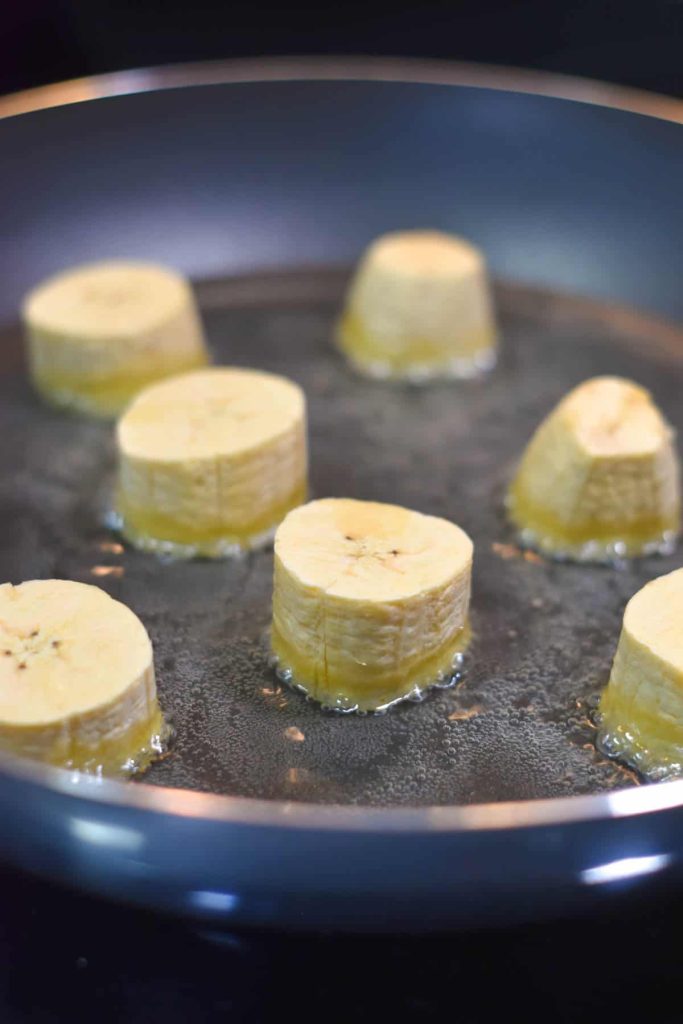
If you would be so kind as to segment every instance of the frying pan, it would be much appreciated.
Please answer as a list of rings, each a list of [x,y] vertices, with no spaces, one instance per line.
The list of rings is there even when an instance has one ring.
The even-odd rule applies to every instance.
[[[2,197],[0,393],[0,576],[5,579],[59,576],[95,581],[138,611],[153,635],[162,702],[176,731],[171,750],[143,779],[128,783],[87,777],[0,757],[0,856],[48,879],[223,927],[245,926],[356,931],[439,930],[505,923],[589,909],[680,882],[683,874],[683,782],[647,786],[597,750],[591,716],[609,669],[625,602],[647,579],[680,565],[680,555],[642,560],[622,570],[545,563],[518,551],[500,509],[506,479],[537,420],[568,388],[593,373],[621,372],[650,386],[673,425],[683,429],[683,368],[680,173],[683,107],[673,100],[528,72],[403,61],[306,59],[195,66],[126,73],[35,90],[0,102],[0,193]],[[391,500],[456,519],[476,543],[472,647],[457,685],[377,717],[327,714],[278,682],[268,664],[263,631],[268,623],[271,552],[229,562],[167,563],[121,547],[105,526],[113,463],[110,430],[40,407],[25,382],[16,312],[25,289],[65,265],[106,256],[142,257],[174,264],[194,277],[216,360],[283,371],[304,384],[311,404],[312,492]],[[354,378],[328,343],[351,265],[367,241],[384,230],[430,225],[469,236],[485,249],[496,277],[496,300],[504,338],[501,365],[488,379],[461,385],[397,388]]]

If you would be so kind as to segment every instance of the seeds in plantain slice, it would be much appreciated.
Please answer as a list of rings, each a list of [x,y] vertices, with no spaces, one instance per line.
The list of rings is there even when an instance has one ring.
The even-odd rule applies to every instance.
[[[165,731],[157,701],[152,646],[144,626],[131,610],[97,587],[65,580],[41,580],[0,586],[0,747],[13,753],[68,768],[98,773],[115,773],[143,768],[159,751]]]
[[[307,504],[289,514],[278,529],[275,541],[272,648],[280,669],[311,696],[327,706],[343,709],[373,710],[420,691],[450,675],[466,644],[473,544],[463,530],[448,521],[390,505],[346,499],[324,499]]]

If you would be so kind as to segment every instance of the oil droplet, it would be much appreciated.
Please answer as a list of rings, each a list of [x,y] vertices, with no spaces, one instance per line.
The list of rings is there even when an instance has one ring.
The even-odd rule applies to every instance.
[[[116,577],[122,577],[124,574],[124,568],[121,566],[112,566],[98,565],[91,568],[91,574],[96,577],[105,577],[109,576]]]

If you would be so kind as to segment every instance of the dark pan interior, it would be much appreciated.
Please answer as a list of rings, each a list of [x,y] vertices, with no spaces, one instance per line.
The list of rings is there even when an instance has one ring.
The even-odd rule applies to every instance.
[[[170,753],[144,776],[149,783],[270,799],[381,805],[447,804],[537,798],[599,791],[635,783],[634,775],[596,752],[590,712],[608,674],[625,602],[646,580],[679,566],[680,556],[645,559],[623,570],[549,563],[518,552],[500,511],[505,482],[539,418],[571,387],[591,375],[618,372],[649,387],[677,429],[683,427],[683,336],[673,328],[620,308],[514,286],[496,288],[504,343],[499,368],[483,381],[418,388],[388,386],[354,377],[329,343],[346,276],[342,271],[315,270],[201,283],[198,289],[217,362],[257,366],[286,374],[302,384],[309,398],[312,493],[390,501],[456,520],[476,541],[472,618],[474,636],[462,681],[452,689],[434,691],[421,704],[404,704],[381,716],[341,716],[325,711],[278,683],[267,663],[262,637],[269,620],[272,555],[268,550],[236,561],[169,563],[123,548],[102,521],[111,485],[113,458],[110,427],[62,415],[37,403],[25,378],[17,328],[0,335],[0,437],[0,579],[13,581],[54,576],[94,582],[135,609],[149,629],[154,643],[161,701],[176,730]]]

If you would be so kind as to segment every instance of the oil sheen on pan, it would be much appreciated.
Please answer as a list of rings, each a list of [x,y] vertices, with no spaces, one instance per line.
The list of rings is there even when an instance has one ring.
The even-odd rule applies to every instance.
[[[114,454],[110,426],[78,419],[38,404],[21,365],[19,328],[11,329],[0,339],[0,428],[4,440],[0,506],[0,579],[57,578],[96,583],[139,614],[153,640],[160,700],[175,730],[171,753],[142,776],[151,783],[260,798],[375,805],[455,804],[590,793],[634,783],[635,775],[597,752],[591,716],[609,675],[625,603],[647,580],[677,567],[675,556],[637,560],[622,569],[555,563],[517,548],[502,506],[518,458],[539,420],[569,389],[592,375],[619,374],[646,386],[677,430],[683,428],[681,338],[674,329],[626,310],[509,285],[495,288],[501,335],[500,361],[488,377],[467,382],[394,387],[355,376],[330,341],[348,280],[346,273],[321,270],[203,283],[198,292],[215,361],[288,375],[305,389],[309,404],[312,498],[338,495],[399,504],[458,522],[476,541],[470,640],[462,675],[452,687],[434,690],[421,703],[405,703],[380,716],[344,716],[324,711],[276,679],[263,638],[271,613],[272,551],[255,552],[230,561],[166,561],[129,548],[103,524],[112,496]]]

